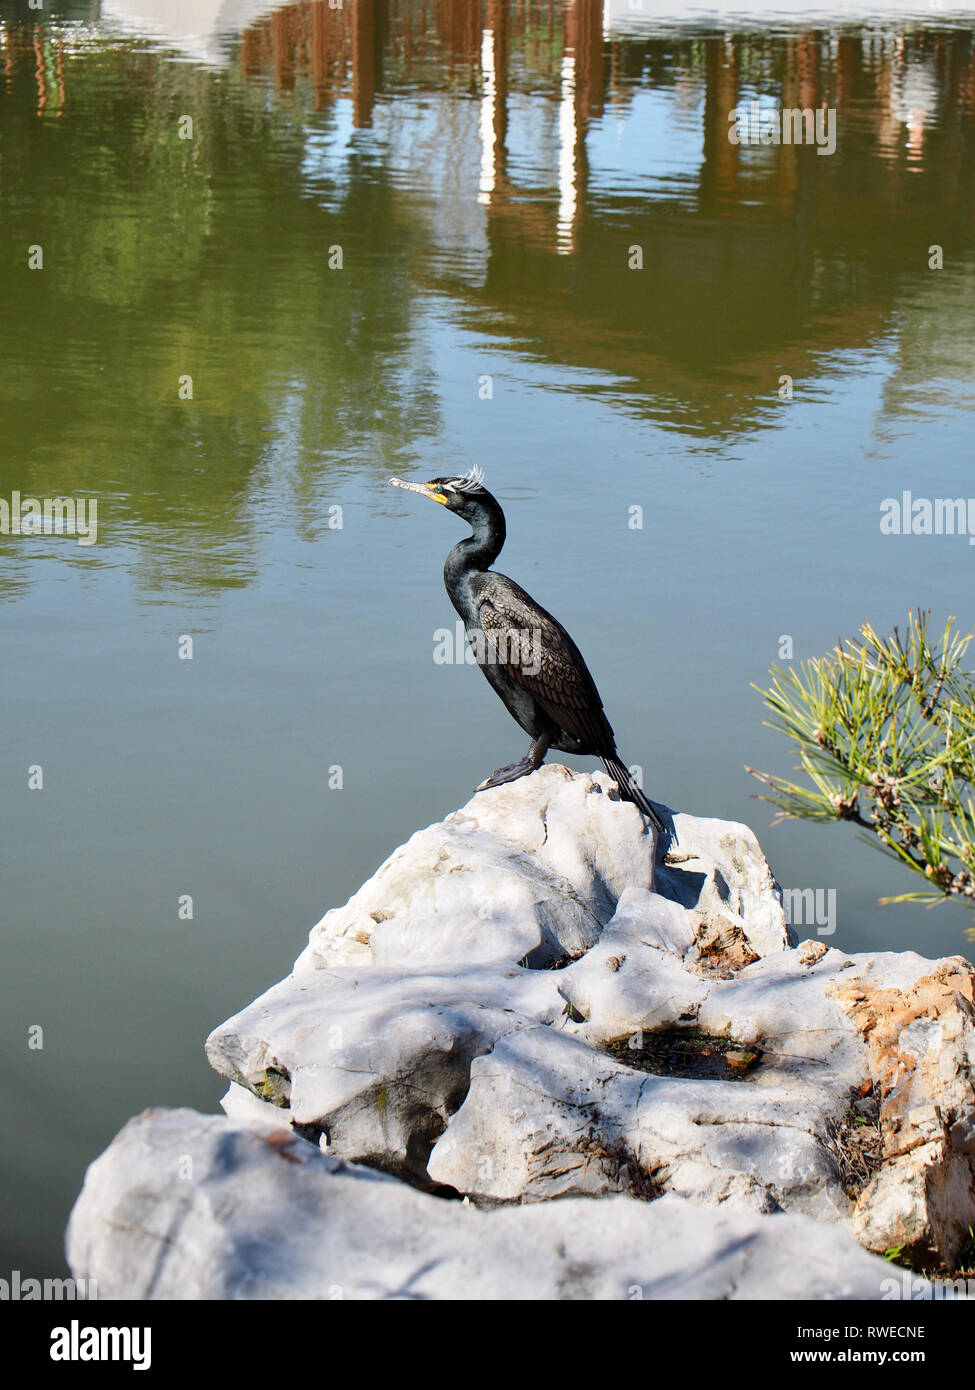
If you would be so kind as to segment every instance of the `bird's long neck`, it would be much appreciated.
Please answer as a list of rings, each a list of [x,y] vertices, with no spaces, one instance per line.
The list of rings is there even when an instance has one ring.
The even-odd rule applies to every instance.
[[[447,556],[444,567],[444,581],[449,595],[460,613],[464,613],[468,582],[473,575],[487,570],[501,552],[506,538],[505,520],[501,507],[489,493],[479,499],[478,512],[471,522],[472,534],[454,545]]]

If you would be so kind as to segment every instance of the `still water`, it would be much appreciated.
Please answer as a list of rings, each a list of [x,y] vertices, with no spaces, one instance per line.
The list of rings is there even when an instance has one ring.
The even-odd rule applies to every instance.
[[[28,9],[0,2],[0,303],[4,312],[0,494],[97,500],[97,543],[65,535],[0,535],[3,1143],[2,1273],[57,1274],[64,1222],[86,1166],[130,1115],[152,1104],[215,1108],[223,1087],[202,1056],[206,1033],[288,970],[310,927],[413,831],[457,807],[488,772],[522,755],[525,741],[476,670],[433,662],[435,630],[455,621],[439,573],[459,523],[386,481],[481,466],[508,511],[509,541],[500,565],[564,620],[593,668],[623,753],[658,800],[692,812],[750,821],[784,885],[836,892],[836,944],[848,949],[915,947],[930,955],[970,951],[963,909],[878,908],[878,895],[915,887],[844,829],[769,825],[744,763],[785,773],[792,764],[753,692],[789,636],[796,660],[821,653],[867,618],[884,630],[919,605],[970,626],[974,551],[963,537],[881,536],[880,503],[887,496],[968,497],[971,486],[975,356],[975,54],[971,20],[900,3],[868,20],[840,0],[837,19],[687,17],[656,4],[654,21],[619,3],[460,0],[202,6],[192,34],[183,7],[150,0]],[[728,112],[749,102],[836,110],[837,150],[731,144]]]

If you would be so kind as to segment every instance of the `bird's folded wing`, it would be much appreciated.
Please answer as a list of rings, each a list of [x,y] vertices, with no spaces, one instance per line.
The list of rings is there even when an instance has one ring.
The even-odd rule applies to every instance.
[[[558,727],[594,750],[613,747],[613,734],[605,715],[597,689],[581,655],[561,624],[509,581],[503,595],[482,599],[479,611],[482,626],[490,644],[487,660],[496,662],[518,684],[530,692]]]

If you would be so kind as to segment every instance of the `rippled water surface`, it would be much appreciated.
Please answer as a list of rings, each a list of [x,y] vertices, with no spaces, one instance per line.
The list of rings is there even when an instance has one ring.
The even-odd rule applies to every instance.
[[[975,72],[971,19],[900,4],[710,17],[656,4],[653,22],[625,4],[443,1],[201,5],[193,34],[184,7],[147,0],[28,9],[0,2],[0,301],[4,313],[0,495],[97,499],[97,543],[56,535],[0,535],[2,971],[4,1268],[57,1273],[64,1220],[85,1168],[128,1116],[151,1104],[215,1107],[222,1087],[202,1056],[207,1031],[288,971],[314,920],[347,897],[397,843],[463,802],[487,772],[522,755],[524,740],[477,671],[433,662],[434,631],[454,622],[439,570],[460,528],[451,516],[385,484],[394,473],[428,477],[478,463],[507,508],[509,539],[501,565],[566,622],[593,668],[624,754],[666,804],[753,823],[783,884],[835,892],[837,945],[966,952],[964,911],[877,907],[878,895],[914,887],[842,829],[769,825],[744,763],[788,772],[789,752],[762,724],[759,683],[789,635],[796,659],[819,654],[866,619],[886,629],[919,604],[970,626],[975,552],[962,537],[882,537],[879,504],[887,496],[968,497],[972,487],[975,320],[972,223]],[[837,150],[731,144],[728,112],[749,103],[837,111]],[[24,1044],[33,1025],[44,1028],[42,1051]]]

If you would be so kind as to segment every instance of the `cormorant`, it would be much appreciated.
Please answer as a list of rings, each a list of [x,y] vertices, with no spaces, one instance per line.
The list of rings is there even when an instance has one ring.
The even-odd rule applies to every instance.
[[[549,749],[598,757],[618,784],[622,798],[632,802],[663,832],[665,826],[617,754],[614,735],[594,682],[580,652],[562,625],[511,579],[489,569],[501,551],[506,537],[505,516],[496,498],[483,487],[483,472],[475,467],[463,477],[439,477],[423,484],[392,478],[390,484],[419,493],[451,510],[469,524],[473,533],[453,546],[443,567],[446,590],[462,620],[477,663],[516,721],[533,739],[527,755],[519,762],[498,769],[478,787],[477,791],[511,782],[538,769]]]

